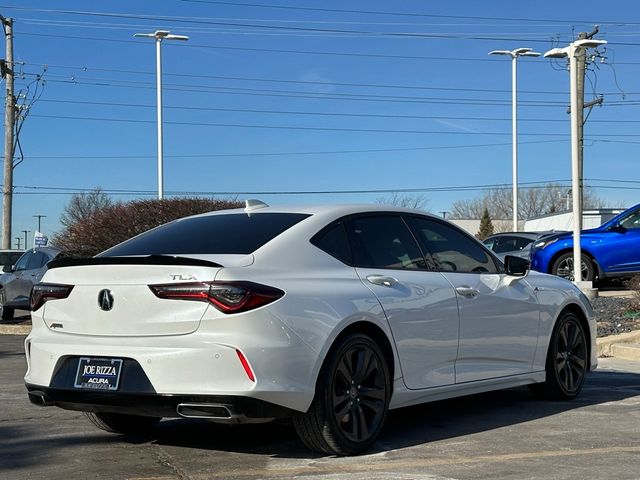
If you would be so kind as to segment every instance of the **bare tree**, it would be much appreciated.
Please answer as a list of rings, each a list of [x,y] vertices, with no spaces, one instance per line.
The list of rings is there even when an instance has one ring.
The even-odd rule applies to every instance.
[[[109,207],[113,206],[114,202],[99,186],[93,190],[77,194],[73,194],[68,204],[65,206],[64,211],[60,218],[60,222],[64,227],[68,227],[88,217],[95,212]]]
[[[83,257],[90,257],[140,233],[178,218],[217,210],[235,208],[242,206],[240,202],[234,201],[195,197],[193,198],[180,198],[137,200],[125,203],[119,202],[100,208],[70,224],[64,229],[53,237],[52,244],[64,250],[67,255]]]
[[[418,194],[410,195],[395,191],[390,193],[387,197],[381,197],[375,200],[376,203],[407,208],[426,210],[430,200],[423,195]]]
[[[519,208],[518,217],[525,219],[556,212],[565,211],[572,208],[567,199],[570,199],[570,191],[564,186],[556,184],[549,184],[544,186],[531,188],[524,188],[519,190]],[[450,217],[456,219],[476,219],[481,218],[485,207],[492,219],[507,219],[512,218],[512,191],[510,187],[489,190],[474,199],[456,201],[452,204]],[[605,201],[596,195],[593,189],[586,187],[584,191],[584,208],[601,208],[606,205]]]

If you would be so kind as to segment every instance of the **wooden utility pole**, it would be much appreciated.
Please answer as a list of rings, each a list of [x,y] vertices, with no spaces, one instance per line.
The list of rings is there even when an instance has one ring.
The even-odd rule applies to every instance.
[[[5,115],[5,148],[4,171],[3,202],[3,208],[2,249],[11,249],[12,208],[13,176],[14,138],[15,114],[14,77],[12,18],[5,18],[0,16],[4,28],[6,40],[5,78],[6,88]]]
[[[584,91],[586,68],[586,48],[582,52],[577,58],[577,86],[578,106],[577,110],[578,122],[578,134],[579,182],[579,196],[582,212],[584,209],[584,154],[584,109],[602,103],[602,99],[598,99],[587,104],[584,101]],[[589,32],[581,32],[578,36],[578,40],[589,39],[593,38],[599,31],[599,27],[595,26],[593,31]],[[582,216],[578,220],[581,231],[582,229]]]

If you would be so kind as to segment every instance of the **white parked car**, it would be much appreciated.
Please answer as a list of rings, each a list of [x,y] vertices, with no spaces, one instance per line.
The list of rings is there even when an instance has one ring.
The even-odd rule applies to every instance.
[[[302,441],[311,449],[330,454],[357,454],[367,449],[379,435],[389,409],[514,386],[531,385],[537,393],[568,400],[580,392],[587,372],[596,367],[595,326],[589,301],[568,280],[527,270],[527,261],[508,257],[505,268],[481,243],[448,222],[419,211],[379,206],[269,207],[257,201],[247,201],[247,208],[210,213],[177,220],[135,237],[89,260],[56,259],[32,294],[33,329],[26,341],[28,368],[25,379],[31,402],[82,411],[102,430],[134,434],[154,426],[163,417],[207,418],[219,422],[257,422],[290,416]]]

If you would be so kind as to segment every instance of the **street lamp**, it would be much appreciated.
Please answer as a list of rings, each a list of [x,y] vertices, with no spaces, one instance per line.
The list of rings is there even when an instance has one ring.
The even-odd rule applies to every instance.
[[[512,60],[512,156],[513,168],[512,177],[513,199],[513,231],[518,232],[518,155],[517,132],[517,59],[522,56],[537,57],[542,54],[532,51],[532,48],[519,48],[511,51],[505,50],[495,50],[488,53],[491,55],[506,55],[511,56]]]
[[[32,232],[29,230],[22,230],[22,232],[24,235],[24,239],[25,251],[28,247],[28,233]]]
[[[544,54],[544,58],[559,58],[568,57],[570,69],[570,99],[571,143],[572,177],[573,225],[573,254],[574,282],[582,282],[581,266],[582,262],[581,253],[580,228],[582,213],[582,206],[580,200],[580,178],[578,124],[578,103],[577,80],[577,58],[585,53],[586,48],[593,48],[608,43],[604,40],[583,39],[570,43],[567,47],[551,49]]]
[[[37,231],[40,232],[41,232],[41,219],[47,217],[46,215],[42,215],[39,214],[35,215],[31,215],[35,218],[37,218],[38,226]]]
[[[161,53],[161,44],[163,40],[181,40],[185,41],[189,39],[189,36],[174,35],[167,31],[159,30],[152,33],[137,33],[133,35],[136,37],[142,37],[155,38],[156,42],[157,78],[157,118],[158,154],[158,198],[163,199],[163,132],[162,109],[162,76]]]

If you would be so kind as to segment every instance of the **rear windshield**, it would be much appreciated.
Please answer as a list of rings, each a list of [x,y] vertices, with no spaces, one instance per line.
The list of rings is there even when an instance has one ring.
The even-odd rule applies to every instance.
[[[166,254],[184,255],[193,254],[250,254],[309,215],[289,213],[263,213],[253,214],[237,213],[205,216],[174,221],[126,241],[104,252],[100,256],[161,255]]]

